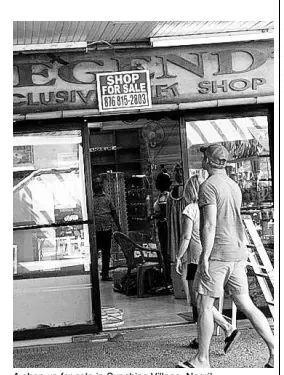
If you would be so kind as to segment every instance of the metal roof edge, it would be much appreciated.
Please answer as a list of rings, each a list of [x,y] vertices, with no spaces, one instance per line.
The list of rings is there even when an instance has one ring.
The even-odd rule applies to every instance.
[[[162,104],[154,105],[150,108],[143,110],[121,111],[108,112],[107,116],[115,115],[130,114],[149,113],[163,111],[180,111],[192,109],[204,108],[208,108],[228,106],[241,105],[257,104],[274,103],[274,95],[267,95],[265,96],[237,98],[220,99],[174,104]],[[13,114],[13,120],[16,121],[33,120],[56,119],[83,117],[100,117],[106,115],[106,113],[99,112],[99,109],[82,109],[80,110],[68,110],[49,112],[18,114]]]

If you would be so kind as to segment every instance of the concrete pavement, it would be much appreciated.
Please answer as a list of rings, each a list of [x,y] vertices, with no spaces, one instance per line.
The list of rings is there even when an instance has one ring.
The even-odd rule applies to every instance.
[[[186,324],[177,326],[158,327],[154,328],[119,331],[118,341],[114,336],[115,332],[92,336],[96,341],[50,344],[14,348],[14,368],[174,368],[178,361],[183,361],[191,358],[197,352],[187,347],[190,340],[196,336],[196,324]],[[224,337],[222,332],[220,336],[213,336],[211,348],[211,367],[216,368],[262,368],[268,359],[268,351],[263,341],[256,333],[247,320],[238,321],[238,327],[241,331],[241,335],[234,349],[224,356]],[[114,337],[113,341],[107,340],[108,336]]]

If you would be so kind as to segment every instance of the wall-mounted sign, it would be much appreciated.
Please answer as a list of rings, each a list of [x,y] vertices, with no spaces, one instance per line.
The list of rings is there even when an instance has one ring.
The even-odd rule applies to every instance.
[[[52,59],[48,54],[27,54],[15,55],[13,61],[13,100],[14,114],[22,114],[42,112],[88,109],[98,110],[100,103],[100,111],[126,111],[131,112],[133,108],[146,109],[152,101],[152,106],[234,98],[270,96],[274,94],[274,47],[273,40],[239,43],[226,43],[222,44],[150,49],[131,49],[118,52],[114,55],[112,51],[91,51],[87,54],[83,53],[58,53],[60,61]],[[148,71],[150,76],[151,88],[149,91],[149,84]],[[100,90],[100,96],[96,87],[97,83]]]
[[[89,149],[90,152],[94,152],[99,153],[97,152],[113,151],[117,150],[117,146],[106,146],[104,147],[95,147],[89,148]]]
[[[134,71],[129,71],[106,73],[100,73],[96,75],[97,79],[97,90],[99,109],[100,112],[123,110],[146,108],[151,108],[151,93],[149,71],[147,70],[136,70]]]

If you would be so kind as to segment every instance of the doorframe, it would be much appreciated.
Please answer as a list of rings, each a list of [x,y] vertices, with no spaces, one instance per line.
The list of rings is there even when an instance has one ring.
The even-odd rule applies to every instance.
[[[90,253],[90,273],[91,287],[92,309],[92,313],[93,321],[95,326],[95,330],[98,332],[102,331],[101,304],[99,283],[98,262],[98,255],[96,241],[95,220],[93,199],[92,180],[91,162],[90,153],[90,132],[87,121],[84,121],[82,128],[82,133],[83,155],[84,164],[86,196],[86,200],[87,212],[90,223],[88,225],[89,231]]]

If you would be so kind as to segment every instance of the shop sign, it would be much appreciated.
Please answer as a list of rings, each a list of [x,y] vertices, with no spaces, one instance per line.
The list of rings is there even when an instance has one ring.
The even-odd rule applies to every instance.
[[[97,91],[99,110],[101,112],[113,111],[130,109],[151,108],[151,94],[149,71],[147,70],[136,70],[134,71],[129,71],[106,73],[100,73],[96,75],[97,81]]]
[[[97,152],[113,151],[117,150],[117,146],[106,146],[102,147],[95,147],[89,148],[89,151],[92,152],[99,153]]]
[[[187,46],[168,48],[133,50],[118,52],[114,55],[111,51],[93,51],[87,54],[74,54],[68,53],[57,55],[57,59],[53,59],[44,53],[33,56],[23,55],[14,56],[13,86],[14,114],[22,114],[36,112],[72,110],[83,109],[99,109],[103,112],[141,109],[156,105],[173,104],[211,100],[245,97],[257,97],[273,95],[274,89],[274,46],[272,41],[264,41],[204,46]]]

